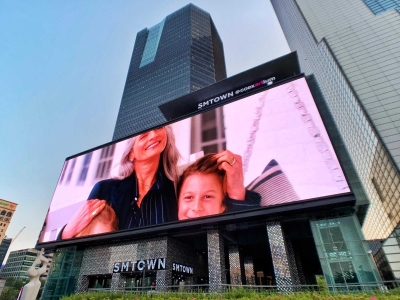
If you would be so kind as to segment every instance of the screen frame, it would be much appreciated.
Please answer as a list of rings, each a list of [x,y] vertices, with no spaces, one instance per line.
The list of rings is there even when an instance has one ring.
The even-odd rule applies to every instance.
[[[50,249],[70,245],[91,245],[94,243],[105,243],[152,237],[185,231],[213,229],[233,223],[268,219],[268,221],[285,219],[289,216],[300,214],[314,214],[323,211],[328,211],[334,209],[353,207],[356,202],[355,196],[349,184],[350,192],[304,200],[297,202],[276,205],[269,207],[262,207],[239,212],[234,212],[188,220],[171,222],[167,223],[106,233],[82,237],[65,240],[37,243],[36,248],[41,248]],[[210,107],[193,112],[155,126],[118,140],[110,142],[66,158],[66,161],[85,154],[102,148],[128,139],[159,127],[169,125],[205,112],[262,92],[299,79],[304,78],[314,98],[314,94],[305,74],[298,74],[287,78],[283,79],[270,85],[266,85],[237,96],[224,102],[215,104]],[[324,120],[322,119],[323,123],[335,152],[337,156],[339,152],[332,143],[332,137]],[[200,90],[188,95],[200,94],[207,89],[214,89],[218,83]],[[345,179],[349,183],[348,179],[341,162],[338,157],[338,162],[344,174]],[[187,95],[172,101],[180,100],[189,96]],[[59,180],[61,175],[61,169]]]
[[[128,241],[165,236],[178,233],[205,231],[222,227],[227,227],[228,225],[246,222],[269,221],[282,221],[294,216],[301,215],[305,217],[318,214],[322,216],[327,212],[331,213],[335,211],[339,212],[343,210],[348,210],[349,207],[354,207],[356,199],[352,192],[342,194],[338,195],[299,201],[288,204],[284,204],[258,208],[240,212],[234,212],[185,220],[178,221],[132,229],[121,230],[114,232],[81,237],[76,237],[71,239],[41,243],[37,243],[36,248],[52,249],[60,247],[75,245],[81,246],[99,244]]]

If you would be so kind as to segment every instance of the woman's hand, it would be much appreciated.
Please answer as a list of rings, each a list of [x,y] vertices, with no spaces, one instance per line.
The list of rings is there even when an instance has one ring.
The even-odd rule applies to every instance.
[[[225,182],[226,191],[229,197],[229,198],[237,200],[244,200],[246,191],[244,185],[244,178],[242,164],[242,157],[233,153],[228,150],[223,151],[215,155],[215,157],[219,166],[217,167],[221,170],[225,170],[226,173]]]
[[[105,200],[94,199],[86,201],[79,210],[77,210],[68,223],[65,227],[62,234],[61,238],[64,239],[73,238],[85,228],[93,219],[97,215],[103,210],[106,204]]]

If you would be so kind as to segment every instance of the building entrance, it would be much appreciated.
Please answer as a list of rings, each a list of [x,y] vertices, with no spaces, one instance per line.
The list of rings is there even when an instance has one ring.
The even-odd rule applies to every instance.
[[[227,283],[234,285],[257,285],[261,284],[265,285],[270,282],[274,275],[273,267],[270,248],[268,242],[268,238],[265,225],[256,225],[252,226],[248,225],[244,228],[238,228],[234,230],[224,231],[223,233],[225,241],[225,257],[227,273]],[[257,277],[257,273],[262,276]]]
[[[103,274],[99,275],[92,275],[88,276],[89,280],[89,284],[88,288],[90,289],[94,289],[111,288],[111,283],[112,275],[110,274]]]
[[[308,220],[299,220],[297,221],[286,222],[282,223],[282,230],[283,230],[287,245],[290,245],[292,257],[294,261],[298,276],[297,278],[298,284],[302,284],[313,285],[317,284],[316,277],[323,275],[323,273],[311,229],[310,225]]]
[[[126,273],[122,273],[125,279],[125,290],[135,290],[150,289],[155,288],[156,284],[156,272],[154,271],[150,271],[146,272],[138,272]]]
[[[224,237],[226,269],[227,271],[227,283],[234,285],[276,285],[279,280],[286,280],[292,284],[316,284],[316,275],[322,275],[322,271],[312,234],[308,220],[281,222],[281,233],[279,244],[275,243],[278,237],[267,229],[266,223],[258,224],[243,224],[243,226],[238,225],[232,230],[224,230],[222,233]],[[285,278],[278,278],[275,269],[279,268],[289,271]],[[287,265],[282,265],[282,255],[287,261]]]

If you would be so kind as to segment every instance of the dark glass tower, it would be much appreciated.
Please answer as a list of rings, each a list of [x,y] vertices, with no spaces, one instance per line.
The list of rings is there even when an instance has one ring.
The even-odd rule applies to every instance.
[[[146,28],[138,32],[135,43],[120,107],[114,132],[113,141],[164,123],[165,119],[157,107],[162,104],[226,78],[226,73],[222,42],[209,13],[192,4],[190,4],[169,15],[159,23],[150,28]]]
[[[0,245],[0,264],[1,266],[3,262],[9,248],[12,241],[12,239],[10,238],[5,237],[2,241]]]

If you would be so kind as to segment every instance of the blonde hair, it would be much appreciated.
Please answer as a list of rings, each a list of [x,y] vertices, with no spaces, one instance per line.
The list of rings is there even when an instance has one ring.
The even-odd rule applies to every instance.
[[[166,133],[167,137],[167,143],[165,148],[161,154],[161,159],[166,177],[176,184],[179,178],[177,165],[180,155],[178,150],[175,144],[175,137],[171,127],[169,126],[165,126]],[[130,161],[129,158],[131,151],[137,137],[134,137],[127,141],[126,147],[121,158],[119,166],[118,175],[114,177],[118,179],[123,179],[129,177],[133,173],[134,169],[134,161]]]
[[[97,234],[116,231],[118,228],[118,220],[116,214],[110,205],[106,204],[104,208],[99,214],[95,216],[92,220],[82,231],[78,233],[75,237],[87,236],[88,235]],[[95,227],[97,223],[107,224],[109,228],[106,231],[102,232],[94,232]]]

